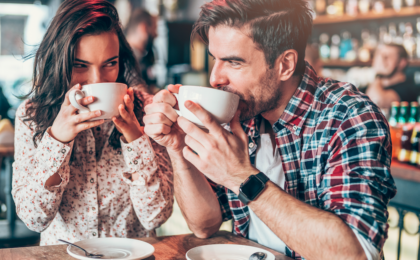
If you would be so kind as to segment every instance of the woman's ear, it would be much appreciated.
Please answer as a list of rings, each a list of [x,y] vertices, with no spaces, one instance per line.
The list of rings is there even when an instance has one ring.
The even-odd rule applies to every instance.
[[[296,50],[291,49],[284,51],[284,53],[277,58],[275,66],[278,68],[279,79],[282,81],[286,81],[292,77],[296,69],[298,58],[298,54]]]

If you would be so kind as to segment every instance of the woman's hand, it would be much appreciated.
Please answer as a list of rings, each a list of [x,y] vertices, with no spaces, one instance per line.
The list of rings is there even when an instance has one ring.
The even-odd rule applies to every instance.
[[[134,112],[134,93],[133,88],[129,88],[126,96],[125,94],[124,100],[125,106],[120,104],[119,108],[120,116],[118,117],[113,117],[112,120],[117,128],[118,131],[123,134],[124,139],[125,142],[130,143],[135,140],[141,137],[144,133],[144,128],[140,126],[140,124]]]
[[[81,85],[77,84],[66,93],[65,100],[61,107],[61,108],[50,130],[49,134],[58,141],[65,143],[71,142],[77,135],[79,133],[85,130],[101,125],[104,121],[103,119],[99,120],[91,121],[87,121],[98,117],[102,115],[101,111],[93,111],[86,113],[77,113],[78,109],[71,105],[69,98],[69,92],[74,89],[81,90]],[[80,101],[81,105],[85,106],[90,104],[94,102],[94,97],[90,96],[84,98]]]

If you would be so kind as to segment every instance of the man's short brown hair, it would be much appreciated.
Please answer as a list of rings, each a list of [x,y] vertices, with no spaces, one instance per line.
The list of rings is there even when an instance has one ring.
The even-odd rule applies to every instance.
[[[265,54],[266,61],[270,68],[273,68],[276,60],[283,52],[289,49],[297,50],[298,58],[295,74],[303,74],[305,67],[304,57],[307,40],[312,30],[312,15],[306,0],[214,0],[211,2],[207,3],[202,6],[199,19],[195,24],[192,35],[192,40],[197,33],[207,45],[209,43],[208,34],[210,27],[215,27],[222,24],[238,28],[249,25],[251,37],[256,44]]]

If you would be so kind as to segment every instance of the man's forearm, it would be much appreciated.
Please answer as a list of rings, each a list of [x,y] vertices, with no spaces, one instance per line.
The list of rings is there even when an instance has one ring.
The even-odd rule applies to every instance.
[[[216,196],[207,180],[202,173],[197,170],[194,166],[184,159],[183,154],[172,152],[174,153],[169,152],[174,170],[174,184],[175,196],[189,227],[197,237],[206,238],[218,231],[222,222],[220,206]]]
[[[337,216],[331,213],[311,206],[293,197],[282,190],[273,183],[269,181],[265,190],[257,199],[249,204],[251,208],[260,219],[284,242],[291,248],[307,259],[367,259],[362,247],[351,229]]]

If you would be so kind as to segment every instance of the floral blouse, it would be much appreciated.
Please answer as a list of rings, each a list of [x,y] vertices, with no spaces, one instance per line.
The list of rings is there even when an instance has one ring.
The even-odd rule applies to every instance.
[[[128,144],[121,141],[121,148],[115,149],[109,144],[108,139],[115,127],[111,120],[98,127],[81,132],[71,143],[64,144],[56,140],[46,131],[36,149],[33,142],[34,133],[22,119],[25,115],[25,101],[17,111],[15,128],[15,161],[13,165],[13,187],[12,192],[18,216],[30,229],[41,233],[41,245],[57,244],[59,238],[73,242],[90,238],[111,237],[136,237],[155,236],[155,229],[165,222],[171,214],[173,202],[172,170],[170,161],[165,149],[152,141],[145,135]],[[45,182],[57,171],[63,181],[58,186],[46,187]],[[132,173],[139,173],[140,178],[134,181],[130,179]]]

